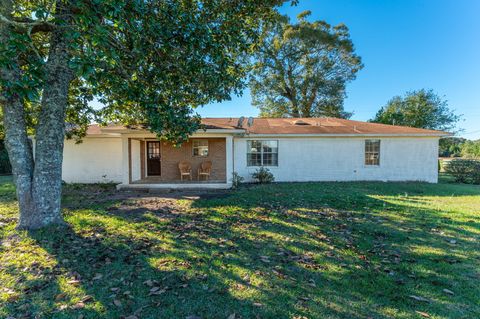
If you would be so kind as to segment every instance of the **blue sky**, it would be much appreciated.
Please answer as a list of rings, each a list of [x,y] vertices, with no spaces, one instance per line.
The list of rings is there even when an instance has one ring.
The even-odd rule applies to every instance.
[[[470,139],[480,139],[480,0],[301,0],[297,7],[286,5],[281,8],[281,12],[295,18],[297,14],[305,10],[313,11],[310,19],[315,20],[321,19],[331,24],[345,23],[349,28],[357,52],[362,58],[365,68],[359,72],[357,79],[348,85],[345,109],[355,113],[352,119],[359,120],[367,120],[373,117],[378,109],[395,95],[402,95],[407,91],[424,88],[430,88],[448,100],[450,107],[460,114],[464,114],[464,119],[459,126],[465,130],[460,135]],[[259,110],[252,107],[250,94],[247,89],[241,97],[232,97],[232,101],[210,104],[197,110],[203,116],[219,117],[256,116]]]

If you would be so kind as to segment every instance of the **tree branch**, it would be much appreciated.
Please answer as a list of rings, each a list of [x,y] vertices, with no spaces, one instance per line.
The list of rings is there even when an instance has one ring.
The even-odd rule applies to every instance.
[[[0,23],[7,24],[19,29],[26,31],[31,34],[38,32],[49,32],[53,31],[56,27],[54,24],[44,21],[32,20],[24,18],[20,19],[15,19],[11,20],[4,16],[5,15],[0,14]]]

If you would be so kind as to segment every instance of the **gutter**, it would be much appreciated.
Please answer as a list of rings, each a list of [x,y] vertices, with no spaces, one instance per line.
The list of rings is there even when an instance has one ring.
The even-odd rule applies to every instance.
[[[376,133],[360,134],[251,134],[248,133],[243,136],[248,137],[307,137],[360,137],[358,138],[365,137],[440,137],[451,136],[454,134],[448,133],[429,133],[423,134],[419,133],[415,134],[382,134]]]

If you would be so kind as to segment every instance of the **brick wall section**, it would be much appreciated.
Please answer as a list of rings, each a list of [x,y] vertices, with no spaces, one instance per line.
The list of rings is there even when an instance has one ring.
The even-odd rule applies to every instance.
[[[208,138],[209,155],[206,157],[193,157],[192,140],[185,143],[180,147],[174,147],[171,143],[165,142],[161,142],[161,175],[157,179],[164,181],[176,181],[180,180],[178,165],[179,162],[183,160],[189,161],[192,165],[192,176],[193,180],[197,180],[197,171],[203,161],[212,160],[212,170],[210,180],[221,181],[226,181],[226,142],[224,138]]]

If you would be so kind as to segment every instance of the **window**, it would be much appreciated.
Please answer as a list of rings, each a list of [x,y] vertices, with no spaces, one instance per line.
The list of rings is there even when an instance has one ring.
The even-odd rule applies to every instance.
[[[197,140],[193,140],[193,156],[199,156],[204,157],[208,156],[208,140],[203,139],[199,139]]]
[[[247,143],[247,166],[278,166],[278,141],[254,140],[248,140]]]
[[[377,167],[380,163],[380,140],[365,140],[365,165],[377,165]]]

